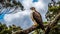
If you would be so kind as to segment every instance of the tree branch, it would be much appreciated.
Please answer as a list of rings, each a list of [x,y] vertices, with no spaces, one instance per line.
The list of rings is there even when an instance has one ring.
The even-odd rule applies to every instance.
[[[51,28],[55,26],[58,22],[58,21],[60,18],[60,13],[54,18],[55,19],[50,22],[52,23],[49,23],[47,28],[45,32],[45,34],[49,34]]]
[[[33,24],[33,26],[25,30],[19,31],[14,32],[13,34],[27,34],[37,29],[37,26],[34,26]]]

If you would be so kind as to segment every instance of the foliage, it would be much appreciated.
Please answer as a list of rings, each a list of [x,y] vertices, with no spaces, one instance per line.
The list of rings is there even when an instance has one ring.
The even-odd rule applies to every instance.
[[[19,7],[20,7],[22,11],[24,7],[23,6],[18,0],[18,2],[15,0],[0,0],[0,5],[3,5],[2,6],[2,8],[12,7],[16,7],[14,6]],[[1,6],[0,6],[0,7],[1,7]]]
[[[59,0],[56,4],[58,3],[59,6],[55,5],[57,6],[54,6],[48,7],[48,12],[46,13],[46,17],[49,22],[50,20],[50,22],[54,20],[56,16],[60,13],[60,3],[58,2],[60,2]],[[58,21],[57,20],[57,25],[56,25],[53,27],[52,28],[49,33],[50,34],[59,34],[60,32],[60,23],[59,25],[60,21],[60,17]]]
[[[0,22],[0,34],[13,34],[11,33],[19,30],[22,30],[21,27],[13,25],[8,27],[7,28],[6,24],[1,24]]]
[[[58,26],[58,24],[52,28],[49,33],[50,34],[60,34],[60,23]]]
[[[55,6],[54,6],[49,7],[48,5],[48,12],[46,13],[46,17],[48,21],[49,21],[53,20],[56,16],[56,15],[60,13],[60,2],[59,4],[60,0],[59,2],[57,2]],[[58,5],[59,5],[59,6],[58,7]]]

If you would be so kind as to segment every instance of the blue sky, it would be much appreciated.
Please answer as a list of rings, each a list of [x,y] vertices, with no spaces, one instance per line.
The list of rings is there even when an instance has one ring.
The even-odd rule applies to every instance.
[[[35,7],[37,11],[41,13],[43,21],[46,21],[45,15],[48,9],[48,7],[47,7],[49,2],[51,1],[49,0],[19,0],[23,2],[21,2],[24,7],[25,10],[23,11],[20,10],[20,8],[16,8],[18,9],[14,10],[15,7],[11,8],[13,9],[6,8],[8,9],[3,9],[1,14],[0,17],[0,22],[4,23],[8,26],[9,25],[16,24],[14,25],[20,26],[24,29],[26,29],[32,26],[33,25],[33,21],[31,19],[30,14],[31,12],[30,7]],[[13,13],[10,13],[11,12]],[[8,15],[8,13],[9,13],[9,14]]]
[[[38,2],[38,0],[33,0],[33,2]]]

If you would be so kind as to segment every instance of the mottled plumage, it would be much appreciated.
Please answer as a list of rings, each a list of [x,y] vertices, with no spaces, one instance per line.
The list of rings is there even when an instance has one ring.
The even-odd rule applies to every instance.
[[[41,15],[40,13],[36,11],[34,7],[31,8],[32,12],[32,16],[33,22],[34,20],[36,24],[37,22],[36,26],[37,24],[40,25],[36,28],[42,28],[40,29],[44,30],[44,27]]]

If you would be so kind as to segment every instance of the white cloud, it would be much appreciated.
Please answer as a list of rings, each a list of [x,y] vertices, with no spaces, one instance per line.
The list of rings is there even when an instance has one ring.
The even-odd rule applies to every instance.
[[[30,25],[28,26],[30,27],[32,24],[32,22],[30,18],[30,12],[28,12],[29,10],[22,11],[18,10],[16,11],[20,11],[16,13],[6,14],[4,17],[4,19],[7,25],[8,26],[14,24],[18,26],[20,26],[24,29],[29,28],[26,26]],[[29,20],[29,21],[28,22],[28,20]],[[30,22],[31,22],[31,23],[30,24]],[[28,24],[29,25],[27,25],[27,24]]]
[[[9,14],[5,14],[4,18],[6,22],[7,21],[10,21],[16,18],[21,18],[26,15],[29,15],[29,11],[28,13],[27,10],[19,12],[16,11],[17,13],[12,14],[14,13]],[[18,11],[19,11],[19,10],[18,9]]]

